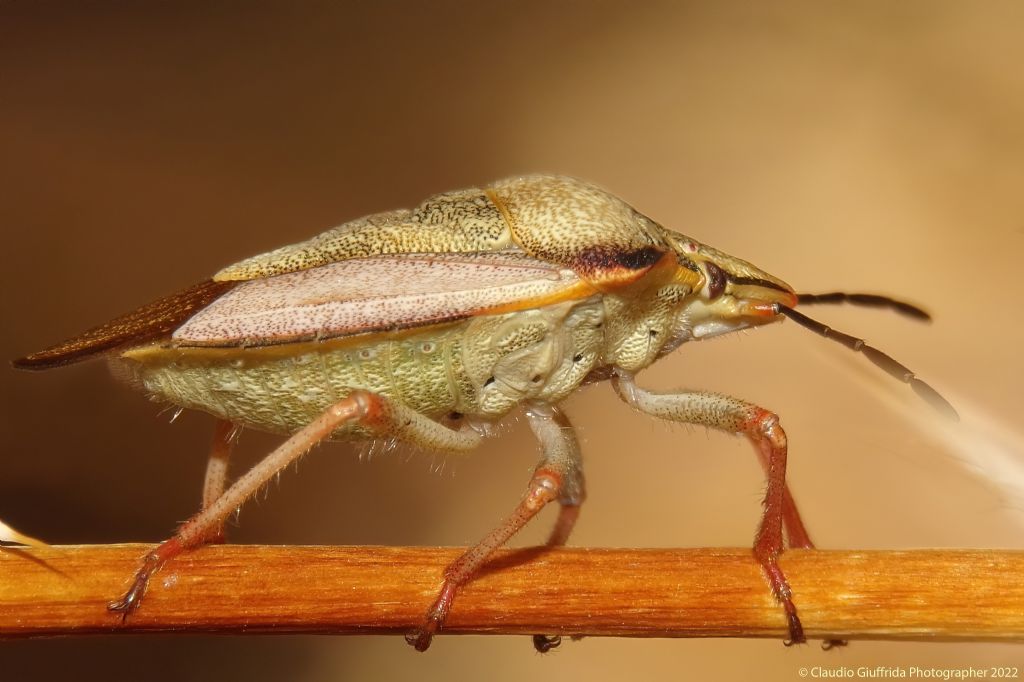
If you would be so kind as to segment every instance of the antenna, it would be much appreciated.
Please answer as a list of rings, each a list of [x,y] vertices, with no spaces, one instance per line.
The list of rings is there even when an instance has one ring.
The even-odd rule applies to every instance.
[[[915,392],[935,409],[954,421],[959,421],[959,416],[955,408],[932,387],[916,376],[914,372],[885,353],[870,345],[865,340],[838,331],[791,308],[780,304],[774,304],[776,312],[785,316],[804,327],[826,338],[837,342],[854,351],[862,353],[872,362],[893,377],[910,385]],[[868,296],[871,300],[866,305],[890,307],[915,317],[924,315],[925,319],[930,319],[924,311],[911,305],[885,297],[860,294],[846,294],[836,293],[819,295],[827,300],[817,302],[840,302],[846,300],[855,303],[863,302],[852,297]],[[800,303],[806,302],[804,295],[800,295]],[[810,300],[814,303],[813,295],[809,295]]]
[[[849,303],[862,306],[881,308],[886,308],[915,319],[926,321],[932,320],[930,314],[918,306],[886,296],[874,294],[859,293],[831,292],[822,294],[797,294],[800,305],[817,304],[830,304]]]

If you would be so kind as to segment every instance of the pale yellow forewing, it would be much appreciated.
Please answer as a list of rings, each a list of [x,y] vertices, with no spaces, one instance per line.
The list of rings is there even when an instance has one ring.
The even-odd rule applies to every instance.
[[[249,347],[317,340],[364,333],[400,330],[453,321],[474,316],[532,308],[560,301],[580,299],[596,294],[596,290],[569,270],[515,251],[459,254],[401,254],[350,259],[271,277],[241,282],[188,320],[173,333],[172,342],[177,346]]]

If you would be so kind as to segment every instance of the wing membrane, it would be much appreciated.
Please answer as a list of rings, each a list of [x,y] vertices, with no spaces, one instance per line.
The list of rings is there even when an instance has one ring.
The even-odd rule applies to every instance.
[[[205,281],[181,292],[160,299],[54,346],[14,361],[13,366],[22,369],[45,369],[69,364],[111,351],[168,338],[174,330],[193,315],[225,292],[236,286],[236,282]]]

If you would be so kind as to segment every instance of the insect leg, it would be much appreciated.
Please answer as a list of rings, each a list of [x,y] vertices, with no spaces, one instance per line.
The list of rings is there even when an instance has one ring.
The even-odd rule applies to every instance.
[[[419,651],[425,651],[430,645],[432,638],[442,627],[458,590],[472,579],[491,555],[521,529],[549,502],[558,501],[561,505],[561,512],[548,542],[552,545],[562,544],[567,539],[585,495],[579,447],[574,432],[565,416],[554,406],[534,404],[527,411],[529,424],[542,445],[542,458],[535,470],[523,498],[515,510],[477,544],[469,548],[445,570],[443,585],[434,603],[427,612],[425,622],[421,629],[407,635],[406,640]],[[554,646],[553,641],[541,635],[534,638],[536,647],[539,639],[547,643],[548,649]]]
[[[582,467],[582,458],[573,427],[563,412],[554,406],[545,405],[531,407],[527,412],[530,425],[541,444],[544,456],[543,464],[557,468],[562,477],[558,500],[560,507],[558,516],[546,543],[549,546],[561,546],[565,544],[577,521],[582,504],[586,497],[585,482]]]
[[[556,452],[561,446],[569,449],[563,456],[566,462],[561,494],[558,499],[560,506],[558,516],[546,543],[549,546],[562,546],[566,543],[578,518],[581,507],[586,495],[581,456],[572,425],[562,412],[552,407],[548,407],[552,421],[541,421],[533,428],[545,452]],[[540,653],[545,653],[561,645],[561,635],[533,635],[533,647]],[[549,444],[546,439],[556,440]]]
[[[227,420],[218,419],[215,426],[215,431],[204,480],[202,502],[202,509],[207,509],[223,494],[227,476],[228,462],[235,445],[239,428]],[[207,542],[214,543],[224,542],[225,537],[223,520],[219,525],[210,531]]]
[[[783,549],[783,524],[787,526],[790,538],[798,546],[811,546],[791,496],[787,492],[785,481],[787,438],[775,414],[757,406],[735,398],[707,392],[686,392],[674,394],[659,394],[640,389],[628,373],[619,372],[613,380],[613,386],[624,401],[646,414],[670,421],[703,425],[730,432],[745,434],[753,444],[767,475],[767,489],[763,503],[764,511],[753,549],[775,596],[784,607],[788,620],[791,643],[805,642],[802,626],[792,599],[792,590],[778,563],[778,557]]]
[[[175,535],[162,543],[145,556],[129,590],[118,600],[107,605],[109,610],[119,612],[125,617],[139,607],[151,576],[171,558],[203,544],[212,532],[221,527],[225,520],[278,472],[302,456],[313,446],[327,438],[337,429],[348,424],[359,423],[383,434],[387,434],[435,450],[455,451],[471,449],[479,444],[482,437],[470,428],[454,431],[416,412],[373,393],[357,390],[330,407],[312,422],[295,433],[286,441],[238,479],[222,494],[181,525]]]
[[[812,549],[816,546],[811,540],[794,501],[788,483],[783,487],[782,512],[783,525],[788,541],[789,548]],[[771,464],[761,448],[756,448],[757,455],[766,476],[770,473]]]

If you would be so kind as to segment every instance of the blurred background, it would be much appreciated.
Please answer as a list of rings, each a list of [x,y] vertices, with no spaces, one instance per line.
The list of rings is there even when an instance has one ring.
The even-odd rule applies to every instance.
[[[952,427],[862,359],[789,323],[688,346],[640,376],[646,386],[703,388],[735,394],[778,411],[790,436],[790,481],[814,537],[822,548],[1024,547],[1024,433],[1020,421],[1024,219],[1024,6],[1016,2],[577,2],[204,3],[0,2],[0,102],[1,358],[21,356],[210,275],[222,266],[368,213],[414,205],[430,194],[533,171],[573,174],[604,185],[665,225],[755,263],[801,290],[883,291],[925,305],[936,315],[930,326],[872,310],[816,309],[815,316],[875,343],[916,370],[956,404],[964,420]],[[538,657],[525,637],[440,637],[427,655],[416,655],[397,637],[150,637],[0,642],[3,679],[96,679],[143,671],[147,680],[522,679],[540,675],[567,678],[795,679],[803,666],[1021,665],[1020,645],[856,642],[845,650],[822,653],[817,643],[785,649],[779,641],[588,639]],[[53,543],[160,541],[197,508],[212,418],[191,412],[169,425],[170,413],[116,384],[100,361],[36,375],[0,368],[0,519]],[[247,506],[230,538],[239,543],[466,544],[475,541],[517,502],[538,454],[526,425],[510,420],[507,435],[435,472],[432,458],[397,453],[361,463],[349,444],[320,447],[261,502]],[[573,397],[565,407],[582,435],[590,495],[572,542],[596,547],[747,546],[758,523],[763,479],[746,441],[699,429],[665,425],[632,413],[602,384]],[[232,469],[238,473],[280,441],[247,431]],[[553,517],[545,513],[515,544],[540,543]]]

